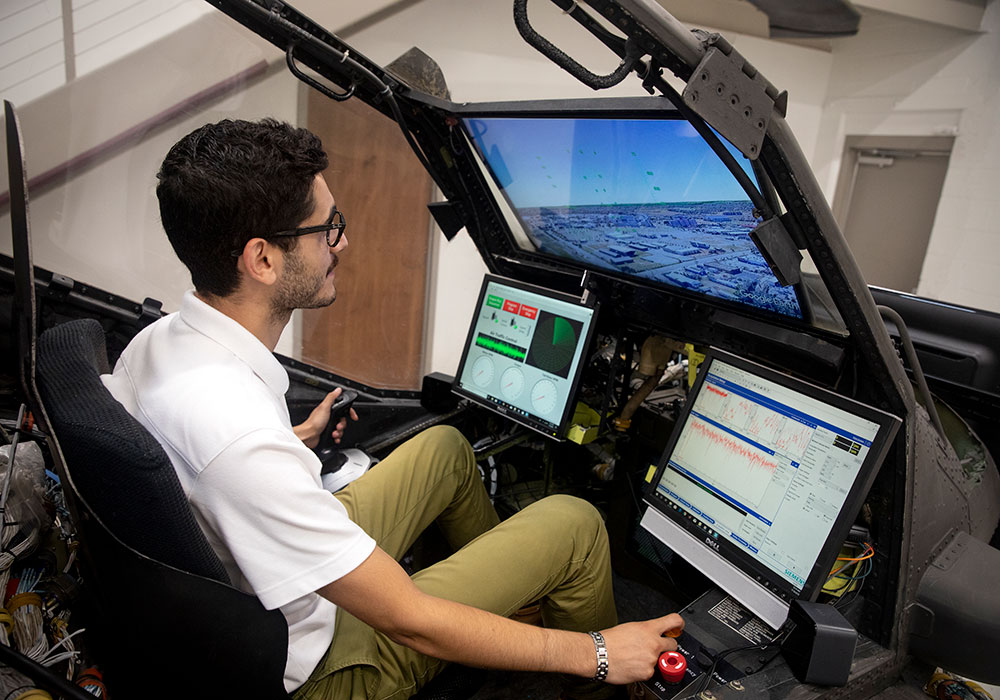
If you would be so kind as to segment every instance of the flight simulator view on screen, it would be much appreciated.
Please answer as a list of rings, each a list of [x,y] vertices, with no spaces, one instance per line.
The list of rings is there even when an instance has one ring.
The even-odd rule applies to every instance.
[[[756,225],[751,202],[731,172],[685,119],[560,118],[550,117],[467,117],[464,124],[496,181],[523,224],[537,251],[579,263],[800,319],[803,315],[793,288],[780,285],[748,234]],[[748,161],[723,139],[726,145],[753,179]]]
[[[489,275],[484,280],[454,386],[455,391],[551,437],[561,437],[572,405],[584,353],[591,337],[595,308],[581,304],[580,298]]]
[[[702,369],[703,375],[660,464],[650,502],[711,548],[701,548],[711,556],[725,555],[752,577],[763,574],[766,588],[784,598],[801,596],[807,583],[823,585],[823,571],[814,569],[823,551],[840,546],[830,538],[849,518],[854,518],[881,458],[878,451],[886,439],[882,425],[893,419],[870,408],[778,374],[764,376],[753,367],[715,357]]]

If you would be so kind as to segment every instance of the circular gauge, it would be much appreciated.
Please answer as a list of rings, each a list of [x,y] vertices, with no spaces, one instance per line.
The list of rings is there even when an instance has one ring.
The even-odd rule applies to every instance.
[[[522,393],[524,388],[525,380],[523,373],[518,367],[510,367],[502,373],[500,380],[500,393],[509,401],[513,401],[519,397]]]
[[[557,387],[550,379],[540,379],[533,387],[531,391],[531,405],[539,416],[547,416],[556,408],[557,402]]]
[[[476,360],[472,367],[472,374],[471,379],[477,386],[486,387],[492,381],[494,374],[494,364],[492,359],[486,356],[482,356]]]

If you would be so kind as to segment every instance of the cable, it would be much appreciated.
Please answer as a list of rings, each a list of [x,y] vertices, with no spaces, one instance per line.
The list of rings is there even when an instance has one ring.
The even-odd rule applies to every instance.
[[[862,556],[858,557],[837,557],[837,561],[862,561],[868,559],[872,557],[874,553],[874,549],[868,542],[863,543],[865,548],[865,552]]]
[[[738,652],[758,649],[762,651],[770,647],[783,643],[793,629],[793,625],[790,621],[786,621],[778,631],[776,635],[772,640],[761,643],[729,648],[715,654],[712,665],[702,678],[697,687],[688,698],[696,698],[707,689],[717,668],[718,663],[725,657]]]
[[[79,650],[76,650],[72,640],[77,635],[85,631],[85,628],[81,628],[67,635],[67,625],[68,611],[63,611],[52,620],[53,637],[59,640],[37,661],[43,666],[51,666],[66,660],[68,661],[66,676],[69,681],[75,677],[75,667],[80,654]],[[59,647],[65,647],[64,651],[60,653],[55,653]]]
[[[862,556],[854,558],[842,557],[837,558],[838,561],[847,561],[848,563],[831,572],[827,579],[828,582],[835,577],[842,571],[852,565],[851,563],[864,561],[870,559],[874,556],[874,548],[868,543],[863,543],[866,549]]]
[[[833,589],[828,589],[824,587],[823,592],[834,596],[850,586],[852,584],[862,580],[870,574],[875,567],[870,558],[856,562],[857,570],[853,576],[839,577],[845,582],[838,587]],[[858,573],[863,566],[866,569],[864,573]]]
[[[858,578],[858,586],[842,597],[838,602],[834,604],[834,608],[838,610],[842,610],[850,606],[860,597],[860,593],[867,579],[866,577],[870,574],[874,567],[870,559],[868,562],[869,570],[863,575]]]
[[[22,574],[17,593],[8,601],[8,608],[14,619],[13,637],[18,650],[26,656],[36,661],[45,655],[48,650],[48,641],[44,633],[41,605],[41,597],[33,589],[41,575],[40,571],[36,574],[29,569],[26,574]]]

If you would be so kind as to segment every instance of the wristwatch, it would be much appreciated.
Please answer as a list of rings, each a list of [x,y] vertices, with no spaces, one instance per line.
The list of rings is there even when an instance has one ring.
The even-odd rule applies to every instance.
[[[599,632],[594,631],[589,633],[594,642],[597,656],[597,670],[593,680],[602,682],[606,680],[608,673],[609,666],[607,649],[603,635]]]

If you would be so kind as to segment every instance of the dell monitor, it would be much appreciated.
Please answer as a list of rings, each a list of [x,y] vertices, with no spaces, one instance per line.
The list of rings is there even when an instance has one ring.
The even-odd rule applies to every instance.
[[[700,374],[645,493],[648,508],[640,524],[775,629],[783,625],[792,599],[814,600],[828,578],[837,555],[857,515],[900,423],[900,419],[825,389],[724,352],[712,350],[701,367]]]
[[[482,285],[453,387],[456,393],[506,416],[551,438],[562,439],[569,420],[585,354],[593,333],[597,305],[591,294],[586,296],[589,300],[488,274]]]

